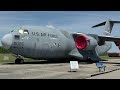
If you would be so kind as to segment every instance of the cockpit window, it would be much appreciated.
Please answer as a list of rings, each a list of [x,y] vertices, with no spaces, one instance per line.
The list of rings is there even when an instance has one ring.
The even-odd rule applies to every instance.
[[[25,30],[20,29],[19,32],[19,33],[24,34],[29,34],[28,30],[25,29]]]
[[[21,29],[17,30],[13,30],[10,32],[18,32],[22,34],[29,34],[29,31],[25,29]]]
[[[24,34],[29,34],[28,30],[24,30]]]
[[[26,34],[24,35],[29,34],[29,31],[26,29],[19,29],[17,30],[13,30],[10,32],[19,32],[21,34]]]
[[[18,30],[13,30],[10,32],[18,32]]]
[[[19,35],[15,35],[14,37],[17,41],[18,39],[19,41],[20,37]]]
[[[19,32],[19,33],[23,34],[24,30],[20,29]]]

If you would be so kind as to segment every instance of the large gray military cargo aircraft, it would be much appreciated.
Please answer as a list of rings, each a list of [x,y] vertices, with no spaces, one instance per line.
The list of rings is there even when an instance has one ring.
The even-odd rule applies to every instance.
[[[114,21],[108,20],[104,22],[96,25],[92,27],[94,28],[96,27],[105,25],[105,30],[103,34],[104,35],[88,34],[77,32],[70,32],[62,30],[57,30],[54,28],[52,28],[46,27],[32,30],[28,29],[20,28],[22,29],[12,31],[11,33],[5,35],[1,40],[1,41],[3,48],[10,50],[11,52],[17,56],[15,63],[23,63],[24,61],[22,57],[29,58],[31,58],[35,60],[44,60],[42,59],[49,60],[66,59],[71,60],[69,59],[83,60],[99,61],[102,60],[98,57],[101,55],[105,53],[111,48],[112,44],[111,42],[116,42],[114,43],[118,46],[120,46],[119,41],[120,41],[120,37],[116,37],[110,36],[114,24],[116,23],[120,23],[120,21]]]

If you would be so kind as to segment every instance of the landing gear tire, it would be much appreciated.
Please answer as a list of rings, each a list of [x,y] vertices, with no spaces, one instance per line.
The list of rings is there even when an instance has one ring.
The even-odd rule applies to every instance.
[[[15,64],[23,64],[24,62],[24,60],[22,59],[16,59],[15,62]]]

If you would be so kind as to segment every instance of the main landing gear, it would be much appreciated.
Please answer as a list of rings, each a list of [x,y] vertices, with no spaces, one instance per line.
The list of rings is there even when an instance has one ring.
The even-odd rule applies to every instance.
[[[20,58],[18,58],[15,60],[15,64],[23,64],[24,62],[24,60]]]

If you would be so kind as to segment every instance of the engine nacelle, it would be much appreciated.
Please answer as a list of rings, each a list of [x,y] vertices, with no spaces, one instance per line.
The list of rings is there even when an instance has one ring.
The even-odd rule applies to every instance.
[[[96,39],[90,36],[85,35],[81,34],[78,36],[77,37],[75,40],[76,47],[81,50],[91,50],[95,48],[98,44]]]
[[[119,46],[118,47],[120,51],[120,41],[119,43]]]
[[[120,51],[120,42],[114,42],[115,44],[119,49]]]

